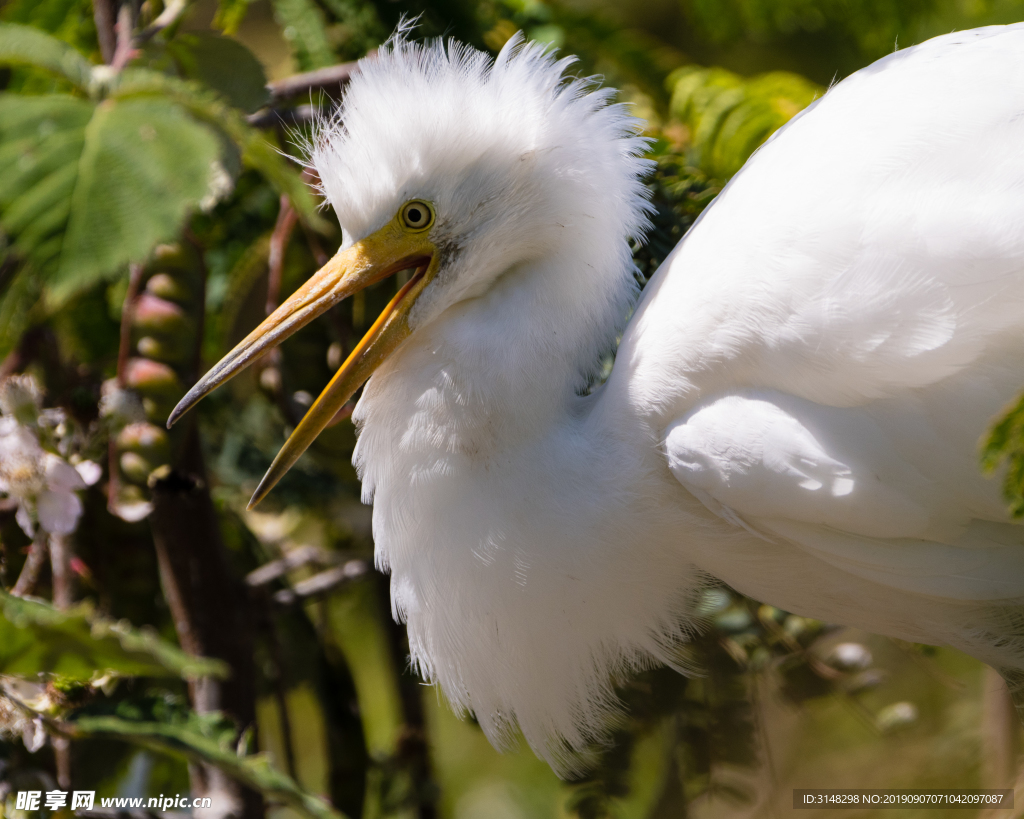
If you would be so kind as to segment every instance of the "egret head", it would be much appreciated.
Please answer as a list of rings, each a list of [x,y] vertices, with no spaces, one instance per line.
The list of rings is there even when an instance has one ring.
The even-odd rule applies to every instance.
[[[343,229],[343,242],[337,254],[196,384],[171,415],[170,424],[203,396],[304,325],[351,294],[403,270],[413,273],[322,393],[279,454],[253,498],[255,504],[269,491],[378,365],[418,329],[441,318],[455,304],[481,296],[504,272],[563,247],[567,236],[584,245],[589,234],[615,224],[625,240],[645,225],[643,189],[639,181],[645,141],[637,136],[637,123],[621,106],[609,104],[612,91],[564,75],[572,59],[557,60],[538,46],[513,37],[493,62],[486,54],[455,43],[414,44],[400,32],[373,58],[364,60],[336,113],[319,124],[308,147],[309,158]]]

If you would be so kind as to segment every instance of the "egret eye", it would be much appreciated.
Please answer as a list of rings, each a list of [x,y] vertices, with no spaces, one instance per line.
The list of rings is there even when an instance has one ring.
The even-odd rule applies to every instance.
[[[400,218],[402,223],[406,228],[417,231],[425,230],[432,226],[434,219],[434,211],[430,204],[421,200],[412,200],[404,205],[400,212]]]

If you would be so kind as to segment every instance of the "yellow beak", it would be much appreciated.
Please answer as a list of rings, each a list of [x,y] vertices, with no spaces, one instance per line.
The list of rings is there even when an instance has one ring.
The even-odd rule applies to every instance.
[[[408,232],[396,219],[369,237],[339,252],[194,385],[169,416],[168,427],[207,394],[231,378],[266,352],[345,298],[401,270],[414,269],[413,275],[390,302],[305,415],[276,457],[249,503],[250,510],[261,501],[335,416],[337,412],[374,371],[410,334],[408,314],[416,300],[436,273],[437,263],[436,249],[424,233]]]

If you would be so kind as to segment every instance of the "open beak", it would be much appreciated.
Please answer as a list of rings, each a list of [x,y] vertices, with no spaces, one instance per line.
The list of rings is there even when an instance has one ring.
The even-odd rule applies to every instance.
[[[435,273],[437,265],[435,249],[424,234],[409,234],[393,222],[369,237],[339,252],[198,381],[173,410],[167,422],[168,428],[199,400],[314,319],[349,296],[401,270],[413,269],[414,273],[387,306],[307,412],[278,454],[257,489],[249,504],[250,509],[260,502],[302,454],[348,400],[376,369],[410,334],[408,313]]]

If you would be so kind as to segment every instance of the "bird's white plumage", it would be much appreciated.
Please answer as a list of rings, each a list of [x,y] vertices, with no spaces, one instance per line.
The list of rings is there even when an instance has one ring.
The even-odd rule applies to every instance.
[[[677,646],[697,626],[692,601],[709,576],[792,611],[916,640],[959,646],[1009,672],[1024,669],[1024,536],[1004,513],[997,485],[978,474],[976,441],[1024,378],[1024,26],[949,35],[892,55],[844,81],[761,148],[657,272],[624,335],[609,382],[588,396],[578,394],[604,351],[612,347],[635,294],[627,240],[642,226],[641,164],[631,119],[603,93],[562,79],[564,67],[532,48],[506,47],[493,67],[477,52],[394,41],[353,80],[340,112],[315,141],[312,157],[350,243],[381,227],[410,197],[433,201],[444,264],[409,316],[414,333],[369,381],[355,416],[362,429],[355,458],[373,514],[378,562],[391,570],[395,613],[407,619],[414,664],[457,706],[472,709],[491,740],[501,745],[518,726],[534,749],[563,771],[579,763],[576,753],[603,732],[616,707],[611,683],[618,673],[655,662],[678,662]]]

